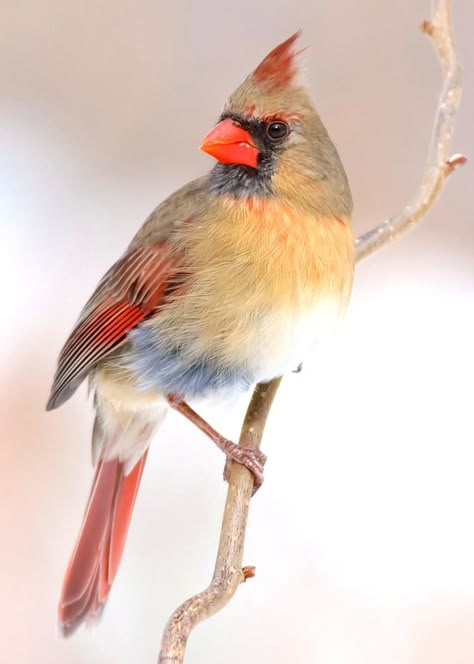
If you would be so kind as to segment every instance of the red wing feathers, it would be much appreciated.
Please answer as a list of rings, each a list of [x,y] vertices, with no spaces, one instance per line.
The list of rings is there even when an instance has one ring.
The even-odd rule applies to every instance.
[[[152,245],[137,248],[127,253],[109,270],[84,308],[60,355],[50,398],[47,405],[47,411],[58,407],[72,395],[92,367],[112,350],[125,341],[127,333],[158,308],[162,301],[172,276],[179,266],[178,254],[167,243],[157,243]]]

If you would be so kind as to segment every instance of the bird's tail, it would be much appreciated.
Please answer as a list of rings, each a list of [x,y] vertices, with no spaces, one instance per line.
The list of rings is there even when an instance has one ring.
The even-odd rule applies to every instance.
[[[129,474],[125,475],[124,464],[117,458],[107,461],[101,459],[98,463],[88,503],[80,532],[65,575],[58,608],[60,625],[65,636],[71,633],[86,619],[99,615],[105,603],[119,566],[135,501],[147,455],[146,450]]]
[[[97,411],[92,440],[92,453],[96,470],[82,525],[63,582],[58,609],[60,626],[64,635],[69,635],[84,621],[99,617],[118,569],[123,551],[134,505],[146,460],[148,446],[153,434],[164,419],[167,409],[166,404],[158,402],[156,406],[129,410],[118,408],[110,401],[99,397],[96,391],[96,405]]]

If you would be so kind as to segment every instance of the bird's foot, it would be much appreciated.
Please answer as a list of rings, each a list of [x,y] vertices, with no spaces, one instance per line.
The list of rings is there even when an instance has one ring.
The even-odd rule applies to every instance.
[[[254,475],[254,484],[253,495],[259,489],[263,482],[263,470],[266,460],[266,456],[259,450],[249,447],[240,446],[225,438],[200,416],[182,399],[171,394],[167,396],[168,404],[183,415],[194,424],[202,431],[226,454],[227,460],[224,472],[224,479],[228,480],[230,475],[232,460],[246,467]]]
[[[230,478],[232,463],[234,461],[245,467],[253,474],[254,480],[253,496],[261,486],[264,479],[264,466],[266,462],[266,455],[259,450],[249,447],[240,446],[226,439],[221,448],[227,456],[227,460],[224,470],[224,478],[227,482]]]

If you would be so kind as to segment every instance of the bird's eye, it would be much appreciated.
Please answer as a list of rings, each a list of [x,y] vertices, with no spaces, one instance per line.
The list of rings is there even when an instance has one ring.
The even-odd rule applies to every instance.
[[[274,141],[279,141],[283,139],[288,135],[289,131],[289,126],[285,122],[279,121],[275,121],[268,124],[267,129],[267,136]]]

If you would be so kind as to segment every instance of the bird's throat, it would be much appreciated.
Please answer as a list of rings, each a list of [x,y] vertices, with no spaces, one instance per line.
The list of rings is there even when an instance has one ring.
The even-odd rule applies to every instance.
[[[273,173],[273,165],[270,160],[263,158],[256,169],[248,166],[237,164],[229,164],[217,163],[211,171],[209,180],[210,190],[212,194],[233,197],[238,200],[252,198],[268,198],[273,196],[272,184],[271,181]]]

